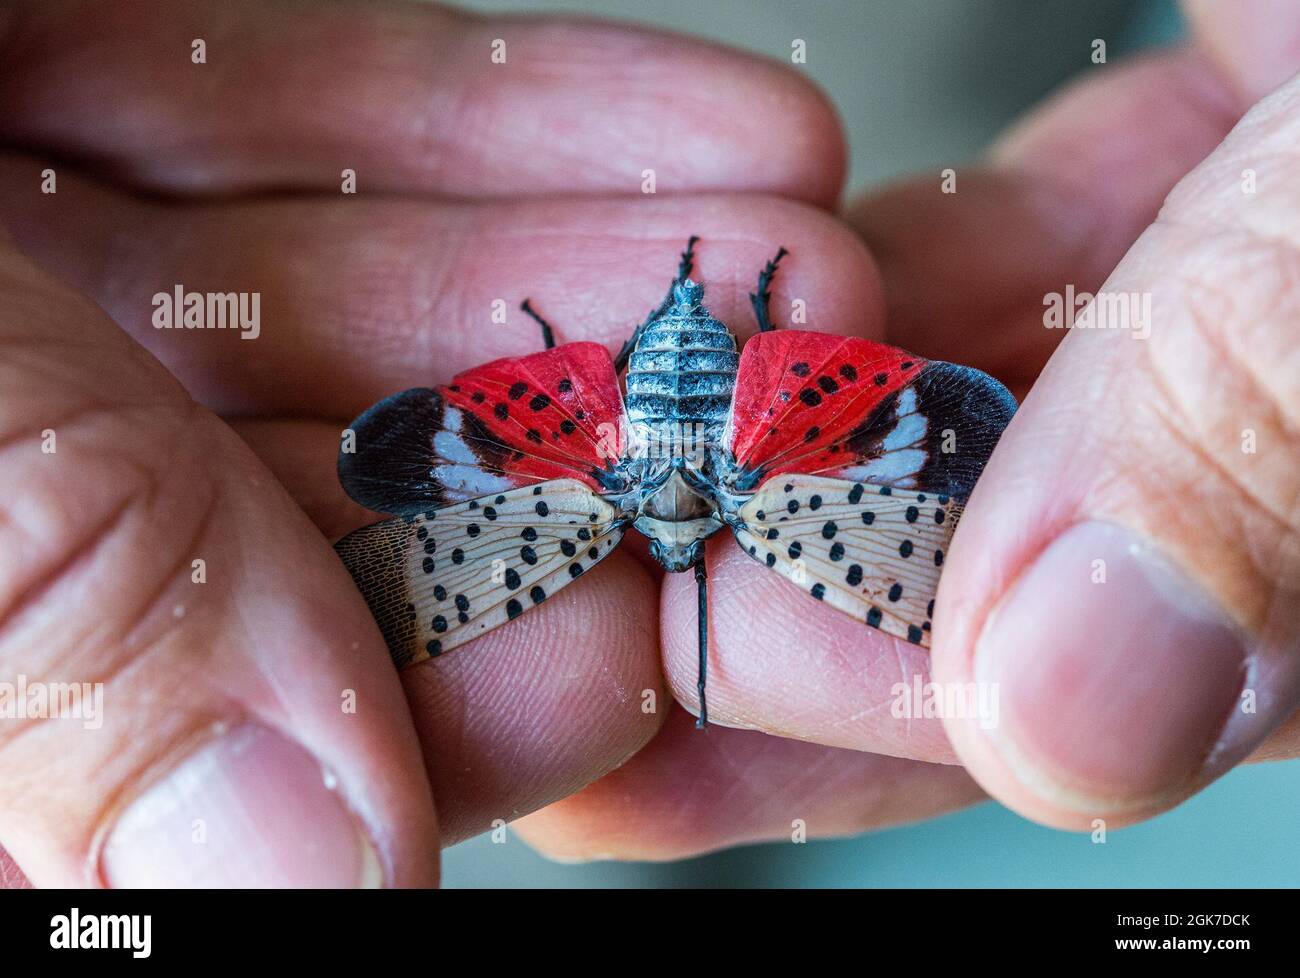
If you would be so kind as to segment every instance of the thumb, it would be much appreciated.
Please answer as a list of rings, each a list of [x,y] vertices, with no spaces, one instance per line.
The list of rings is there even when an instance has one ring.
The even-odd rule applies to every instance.
[[[1171,807],[1247,756],[1292,714],[1300,700],[1300,447],[1300,364],[1294,344],[1300,300],[1295,273],[1300,236],[1300,184],[1291,161],[1300,133],[1300,82],[1292,82],[1254,108],[1213,154],[1174,189],[1161,212],[1078,319],[1008,428],[966,511],[945,571],[935,624],[934,675],[937,682],[982,683],[997,694],[999,720],[990,730],[951,719],[947,729],[962,760],[986,789],[1027,816],[1062,827],[1086,828],[1095,817],[1127,823]]]
[[[53,282],[11,250],[0,247],[0,786],[0,844],[37,886],[331,886],[428,884],[436,877],[436,840],[429,786],[401,688],[363,603],[328,545],[234,433],[194,403],[165,371],[88,302]]]

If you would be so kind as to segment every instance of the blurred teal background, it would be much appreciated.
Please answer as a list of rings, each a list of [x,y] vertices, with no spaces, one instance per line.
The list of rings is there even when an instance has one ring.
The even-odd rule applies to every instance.
[[[608,0],[469,0],[465,5],[484,11],[582,12],[654,24],[789,59],[792,38],[807,41],[807,72],[831,95],[843,118],[851,146],[850,187],[855,191],[904,173],[959,164],[977,154],[1016,116],[1075,74],[1095,69],[1089,60],[1094,38],[1106,40],[1108,61],[1145,46],[1170,42],[1183,32],[1175,6],[1166,0]],[[447,887],[936,886],[1300,886],[1300,761],[1241,768],[1177,810],[1143,825],[1109,833],[1105,843],[1036,826],[992,802],[930,822],[851,839],[753,846],[677,863],[559,865],[540,858],[512,834],[503,845],[482,836],[445,852],[444,881]]]

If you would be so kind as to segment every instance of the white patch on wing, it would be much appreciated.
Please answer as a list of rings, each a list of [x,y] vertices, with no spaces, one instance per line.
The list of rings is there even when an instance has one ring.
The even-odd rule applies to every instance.
[[[451,493],[466,493],[465,499],[492,493],[500,493],[512,487],[511,481],[503,477],[491,474],[476,465],[438,465],[431,469],[432,478],[439,482]]]
[[[917,412],[917,399],[915,389],[909,386],[900,395],[896,410],[897,423],[883,441],[883,448],[888,452],[915,445],[925,438],[928,427],[928,420],[926,416]]]
[[[892,451],[864,465],[846,467],[835,472],[836,477],[853,481],[896,486],[907,488],[914,486],[916,477],[924,466],[927,456],[926,450],[909,448]]]
[[[441,430],[435,433],[433,442],[435,451],[440,458],[446,461],[451,462],[474,464],[478,462],[478,458],[459,436],[448,430]]]

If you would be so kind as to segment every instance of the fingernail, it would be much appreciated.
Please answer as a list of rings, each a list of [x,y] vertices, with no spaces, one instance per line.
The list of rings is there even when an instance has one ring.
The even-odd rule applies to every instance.
[[[266,727],[251,725],[236,728],[199,748],[133,802],[110,832],[100,864],[106,882],[113,887],[302,887],[347,888],[380,886],[383,877],[374,847],[337,792],[329,788],[322,767],[302,747]]]
[[[996,749],[1022,783],[1045,800],[1078,812],[1104,814],[1140,808],[1180,794],[1199,771],[1224,727],[1243,685],[1247,653],[1240,635],[1208,593],[1133,532],[1110,523],[1090,521],[1071,528],[1049,545],[991,615],[976,646],[974,671],[977,682],[997,684],[1000,712],[998,727],[989,733]]]

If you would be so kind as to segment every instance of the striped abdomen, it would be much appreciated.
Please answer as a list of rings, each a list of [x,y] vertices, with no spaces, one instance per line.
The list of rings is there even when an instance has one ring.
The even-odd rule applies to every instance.
[[[630,424],[656,431],[679,431],[685,426],[714,436],[721,430],[729,412],[739,359],[734,338],[725,325],[710,316],[702,304],[703,287],[688,280],[673,289],[674,304],[646,327],[628,363],[626,407]]]

